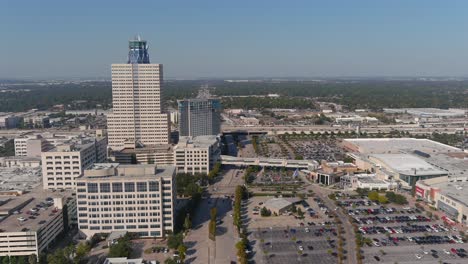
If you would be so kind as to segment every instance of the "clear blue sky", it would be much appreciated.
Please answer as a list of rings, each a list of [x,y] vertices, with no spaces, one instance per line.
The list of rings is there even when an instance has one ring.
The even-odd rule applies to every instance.
[[[55,1],[41,0],[0,0],[0,78],[96,77],[110,77],[110,63],[125,62],[127,53],[127,41],[137,33],[150,42],[150,61],[165,64],[165,76],[189,78],[198,77],[273,76],[468,76],[468,1],[417,0],[373,0],[365,1],[357,0],[327,1],[265,0],[208,1],[202,0],[140,1],[100,0]]]

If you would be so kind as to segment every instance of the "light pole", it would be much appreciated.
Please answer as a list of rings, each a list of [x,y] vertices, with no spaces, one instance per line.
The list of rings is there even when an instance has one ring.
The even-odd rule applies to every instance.
[[[272,250],[272,227],[270,227],[270,247]]]

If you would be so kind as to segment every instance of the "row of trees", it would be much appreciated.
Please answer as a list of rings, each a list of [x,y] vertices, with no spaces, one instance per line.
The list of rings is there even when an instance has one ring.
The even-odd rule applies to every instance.
[[[37,257],[35,254],[31,254],[33,255],[27,256],[10,257],[6,256],[0,257],[0,263],[3,264],[34,264],[38,263],[37,261]]]
[[[235,246],[236,246],[238,259],[240,264],[247,264],[248,262],[248,258],[247,251],[249,247],[249,241],[245,232],[243,232],[240,234],[241,240],[238,242],[237,242]]]
[[[220,162],[216,162],[212,170],[211,170],[208,175],[208,179],[211,183],[221,171],[221,164]]]
[[[240,185],[236,187],[234,204],[233,215],[233,222],[236,227],[239,232],[242,226],[241,215],[241,209],[242,201],[245,197],[247,195],[247,191],[245,187]]]

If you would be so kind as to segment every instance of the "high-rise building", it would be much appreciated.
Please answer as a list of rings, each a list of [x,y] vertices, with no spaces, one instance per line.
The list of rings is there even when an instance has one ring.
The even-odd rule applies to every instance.
[[[197,99],[178,100],[179,115],[178,119],[179,123],[179,136],[190,136],[192,137],[208,135],[217,135],[220,133],[221,119],[220,115],[221,109],[221,104],[219,99],[207,98],[195,98]]]
[[[129,41],[129,51],[127,64],[112,64],[112,82],[113,112],[107,116],[108,127],[109,145],[114,151],[128,147],[147,146],[165,144],[169,144],[170,132],[169,117],[165,110],[161,100],[162,94],[163,72],[162,64],[151,64],[149,58],[147,42],[139,38]]]
[[[84,176],[77,179],[77,197],[78,223],[80,231],[85,234],[88,238],[97,233],[110,233],[114,231],[126,231],[137,234],[141,237],[163,237],[168,232],[173,232],[175,196],[175,168],[171,166],[141,165],[120,165],[116,163],[95,164],[84,172]]]

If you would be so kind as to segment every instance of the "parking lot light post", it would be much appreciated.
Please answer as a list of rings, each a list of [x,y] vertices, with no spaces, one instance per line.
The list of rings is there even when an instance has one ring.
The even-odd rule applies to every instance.
[[[272,227],[270,227],[270,248],[272,248]]]

